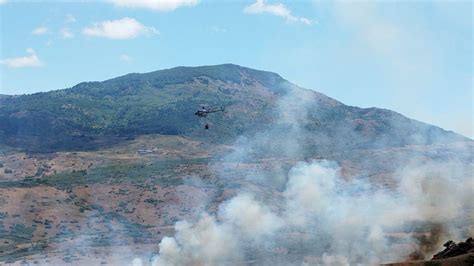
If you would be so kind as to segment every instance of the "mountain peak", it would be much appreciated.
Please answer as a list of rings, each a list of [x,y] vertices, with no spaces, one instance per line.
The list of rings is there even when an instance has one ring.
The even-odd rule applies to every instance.
[[[374,108],[366,109],[348,106],[315,91],[301,88],[287,81],[275,73],[248,68],[232,64],[189,67],[183,66],[141,74],[134,73],[101,82],[83,82],[69,89],[36,94],[2,98],[0,109],[0,143],[25,149],[38,151],[88,149],[144,134],[156,134],[179,135],[222,142],[230,142],[242,135],[249,137],[277,124],[278,137],[283,138],[291,137],[292,122],[278,123],[281,117],[297,121],[301,130],[305,131],[304,141],[313,150],[331,150],[415,144],[445,143],[465,139],[458,135],[439,128],[412,120],[394,112]],[[202,104],[224,106],[228,112],[217,115],[211,115],[204,121],[193,114]],[[204,122],[212,124],[212,130],[204,132],[202,126]]]
[[[211,79],[224,81],[225,82],[241,83],[246,78],[250,78],[261,83],[265,86],[270,87],[281,86],[281,83],[288,82],[276,73],[248,68],[233,64],[221,64],[219,65],[197,66],[180,66],[172,68],[145,73],[133,73],[105,81],[107,83],[114,84],[112,83],[133,81],[138,82],[155,82],[155,84],[163,86],[168,84],[177,83],[189,82],[198,77],[207,77]]]

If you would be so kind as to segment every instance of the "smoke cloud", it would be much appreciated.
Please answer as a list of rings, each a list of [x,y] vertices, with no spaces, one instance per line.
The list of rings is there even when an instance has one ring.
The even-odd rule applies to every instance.
[[[319,105],[341,105],[316,94],[290,85],[287,94],[277,102],[276,120],[272,128],[256,133],[253,137],[241,136],[237,141],[235,151],[221,160],[235,171],[243,164],[267,158],[274,158],[292,166],[272,175],[259,170],[252,171],[245,176],[245,181],[236,187],[222,164],[211,166],[218,176],[225,176],[236,195],[221,202],[216,212],[204,212],[196,221],[182,221],[175,224],[175,236],[163,238],[159,246],[159,254],[152,264],[157,265],[230,265],[255,264],[262,265],[375,265],[382,263],[428,258],[436,252],[447,239],[459,239],[473,233],[474,215],[474,187],[472,155],[467,148],[458,148],[467,154],[466,161],[443,157],[432,159],[421,152],[408,158],[401,158],[402,152],[390,154],[383,158],[390,158],[392,185],[383,186],[361,173],[353,176],[346,174],[338,161],[317,159],[309,160],[304,147],[308,138],[318,138],[319,147],[331,147],[346,154],[326,156],[346,158],[376,168],[380,162],[370,161],[370,155],[366,158],[353,158],[364,153],[350,154],[353,150],[342,148],[353,140],[348,137],[357,135],[341,121],[341,128],[314,136],[307,129],[318,125]],[[378,147],[391,147],[380,139],[377,143]]]
[[[442,165],[446,171],[438,171],[432,166],[420,166],[409,171],[405,169],[400,181],[400,186],[393,191],[376,189],[366,181],[357,180],[345,181],[338,175],[339,169],[336,163],[325,161],[315,161],[307,163],[299,163],[289,171],[286,187],[281,197],[274,201],[262,203],[256,200],[254,196],[246,193],[238,195],[220,205],[220,210],[216,216],[205,214],[194,224],[183,222],[176,223],[176,236],[164,238],[160,244],[160,253],[157,265],[217,265],[253,258],[269,245],[289,250],[296,242],[312,251],[300,257],[294,264],[309,263],[305,261],[305,257],[315,256],[316,265],[373,265],[379,263],[406,259],[416,247],[421,239],[414,234],[397,238],[396,233],[415,231],[415,223],[427,221],[437,222],[437,230],[429,232],[436,241],[431,246],[439,244],[443,238],[455,236],[461,229],[453,225],[442,229],[441,224],[455,220],[472,219],[468,211],[473,189],[472,184],[458,183],[440,174],[449,170],[446,165]],[[456,193],[459,197],[449,197],[449,201],[445,200],[449,193]],[[425,248],[423,252],[433,252],[433,248]],[[257,261],[265,262],[265,258],[256,257]],[[430,175],[434,170],[439,176]],[[249,252],[249,245],[255,250]],[[280,206],[275,211],[270,208]]]

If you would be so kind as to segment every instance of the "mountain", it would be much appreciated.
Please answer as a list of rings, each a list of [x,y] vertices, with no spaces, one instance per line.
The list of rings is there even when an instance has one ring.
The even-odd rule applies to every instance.
[[[0,101],[3,99],[12,97],[14,97],[10,95],[0,94]]]
[[[315,91],[301,88],[287,81],[275,73],[261,71],[230,64],[212,66],[192,67],[179,67],[142,74],[134,73],[101,82],[83,82],[71,88],[34,94],[0,98],[0,144],[11,146],[27,151],[42,152],[69,150],[90,150],[147,134],[179,135],[225,143],[232,142],[239,136],[253,137],[262,132],[272,133],[272,138],[286,138],[298,131],[297,138],[303,138],[311,150],[332,150],[386,147],[397,147],[414,144],[450,143],[469,140],[452,132],[407,118],[395,112],[377,108],[359,108],[346,105]],[[213,106],[224,106],[227,112],[209,115],[207,120],[196,117],[194,113],[202,104]],[[212,129],[203,131],[203,123],[209,123]]]
[[[452,235],[464,235],[471,227],[472,200],[469,182],[472,178],[474,142],[455,133],[410,119],[390,110],[349,106],[315,91],[299,87],[285,80],[277,74],[233,65],[181,67],[142,74],[131,74],[101,82],[86,82],[67,89],[34,94],[0,97],[0,240],[0,264],[76,265],[132,265],[140,258],[150,264],[159,254],[167,254],[160,243],[176,234],[181,250],[211,250],[203,255],[204,259],[223,243],[215,244],[214,239],[250,244],[246,247],[230,245],[232,256],[236,250],[239,256],[225,259],[210,265],[281,265],[322,264],[327,254],[346,246],[340,253],[361,266],[391,261],[401,248],[400,258],[409,258],[407,249],[420,237],[420,252],[431,254],[424,246],[430,236],[440,241],[452,236],[439,237],[442,228],[460,228]],[[205,119],[193,115],[202,105],[225,107],[225,112],[211,113]],[[251,234],[262,238],[228,238],[226,233],[245,234],[237,224],[252,224]],[[205,243],[206,248],[193,244],[190,249],[180,238],[185,235],[198,236],[189,243]],[[181,234],[179,230],[186,228],[204,228],[204,233]],[[219,215],[232,212],[243,216],[243,220],[228,219]],[[297,226],[288,224],[281,230],[269,231],[290,218]],[[370,263],[365,263],[366,256],[375,252],[380,255]],[[178,265],[208,264],[181,261]],[[178,256],[185,258],[196,256],[177,252]],[[253,227],[258,219],[264,221],[262,226]],[[300,227],[303,220],[311,221],[308,226]],[[268,223],[275,219],[275,226]]]

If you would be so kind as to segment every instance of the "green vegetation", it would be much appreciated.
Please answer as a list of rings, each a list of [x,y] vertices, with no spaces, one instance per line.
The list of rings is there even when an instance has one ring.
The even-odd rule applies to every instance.
[[[126,235],[143,242],[150,238],[150,234],[146,229],[150,228],[150,226],[146,226],[141,224],[131,222],[123,216],[115,212],[109,212],[111,213],[106,213],[104,216],[107,222],[108,221],[115,220],[120,223],[123,227],[123,231]]]
[[[27,256],[40,253],[47,247],[47,244],[43,243],[36,243],[28,247],[26,247],[15,249],[15,247],[9,246],[6,247],[6,249],[0,249],[0,254],[1,254],[0,259],[0,261],[3,261],[7,263],[14,263],[15,261]],[[2,253],[6,253],[7,254],[3,254]]]
[[[96,168],[87,171],[85,170],[62,173],[44,177],[38,181],[39,183],[57,187],[66,187],[85,184],[96,183],[115,183],[128,182],[135,183],[142,182],[145,180],[164,186],[173,186],[181,184],[182,182],[181,178],[175,176],[176,167],[181,165],[204,164],[208,162],[208,159],[189,159],[187,160],[168,160],[158,161],[150,164],[130,165],[113,165]]]
[[[261,100],[259,95],[232,95],[231,83],[242,84],[242,74],[250,76],[260,83],[277,90],[282,90],[283,79],[276,74],[248,69],[233,65],[221,65],[223,66],[188,68],[182,67],[143,74],[131,74],[102,82],[89,82],[81,83],[69,89],[5,98],[0,106],[0,143],[32,151],[47,151],[93,149],[118,142],[133,136],[155,133],[173,135],[182,135],[191,134],[196,128],[200,128],[200,121],[194,115],[195,110],[202,104],[230,106],[234,104],[245,104],[243,97],[253,97]],[[232,128],[254,124],[243,115]]]
[[[94,150],[145,134],[182,135],[209,141],[225,143],[234,141],[236,137],[243,135],[250,136],[275,123],[282,111],[275,109],[281,104],[280,100],[299,102],[299,98],[282,98],[291,87],[309,100],[313,97],[312,102],[290,106],[295,115],[308,123],[303,127],[308,133],[301,142],[317,149],[334,150],[334,146],[347,148],[349,145],[357,149],[382,145],[402,146],[408,144],[423,144],[467,140],[454,133],[409,119],[391,111],[374,108],[363,109],[344,105],[319,93],[298,88],[274,73],[259,71],[233,65],[221,65],[201,67],[182,67],[142,74],[131,74],[102,82],[85,82],[68,89],[3,98],[0,105],[0,145],[36,152],[47,152],[65,150]],[[194,113],[202,104],[214,106],[225,106],[228,113],[208,116],[207,120],[197,118]],[[291,123],[280,123],[271,133],[275,139],[293,137]],[[329,148],[327,136],[337,136]],[[202,130],[203,123],[210,123],[212,130]],[[261,145],[272,144],[277,147],[279,142],[268,142]]]
[[[105,183],[116,183],[129,182],[133,184],[139,184],[145,181],[164,186],[174,186],[182,184],[183,180],[177,174],[177,167],[184,165],[194,165],[207,164],[210,160],[206,158],[202,159],[163,160],[148,164],[128,165],[110,165],[86,170],[82,170],[58,173],[40,178],[26,178],[20,181],[4,181],[0,182],[0,188],[21,187],[29,187],[41,185],[45,185],[63,188],[67,188],[72,186],[88,184]]]
[[[0,156],[7,156],[16,152],[18,151],[15,148],[8,146],[2,144],[2,141],[0,141]],[[2,133],[0,129],[0,140],[3,137],[5,137],[1,135],[3,134]]]
[[[44,244],[33,243],[31,246],[27,247],[18,248],[16,245],[20,243],[31,243],[35,227],[30,227],[22,223],[18,223],[13,226],[9,232],[5,229],[3,223],[3,219],[7,215],[4,213],[0,213],[0,239],[4,240],[9,239],[0,245],[0,261],[4,261],[8,263],[11,263],[20,258],[29,255],[37,253],[46,247]]]
[[[35,228],[33,227],[29,227],[25,225],[20,223],[21,224],[15,224],[13,228],[11,229],[10,236],[18,239],[22,239],[26,241],[31,241]]]
[[[35,172],[35,177],[39,177],[42,176],[45,170],[46,169],[42,167],[38,167],[37,170],[36,174]]]

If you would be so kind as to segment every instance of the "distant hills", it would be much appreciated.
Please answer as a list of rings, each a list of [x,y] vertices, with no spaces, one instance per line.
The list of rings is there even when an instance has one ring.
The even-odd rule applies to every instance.
[[[301,88],[287,81],[275,73],[261,71],[230,64],[212,66],[192,67],[179,67],[142,74],[134,73],[101,82],[85,82],[68,89],[11,97],[0,96],[0,144],[6,145],[33,152],[46,152],[66,150],[88,150],[112,144],[146,134],[178,135],[221,143],[232,143],[239,136],[262,140],[262,149],[285,149],[278,146],[278,139],[296,138],[306,144],[304,153],[321,153],[327,151],[384,147],[397,147],[414,144],[426,144],[449,143],[469,140],[461,135],[430,125],[410,119],[390,110],[375,108],[359,108],[346,105],[315,91]],[[194,113],[201,105],[224,106],[227,112],[209,115],[207,120],[196,117]],[[203,129],[203,123],[210,123],[211,129]]]

